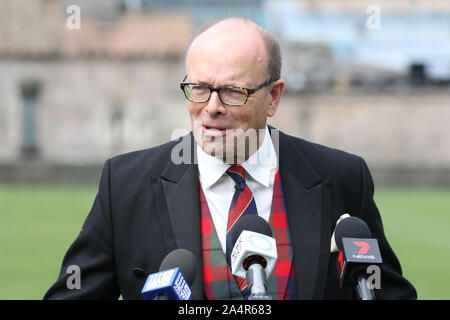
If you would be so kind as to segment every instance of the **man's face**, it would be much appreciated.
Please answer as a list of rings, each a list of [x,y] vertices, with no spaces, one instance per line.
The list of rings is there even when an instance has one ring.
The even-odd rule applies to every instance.
[[[192,43],[186,59],[187,75],[186,82],[192,82],[206,84],[214,87],[225,86],[235,86],[249,88],[253,88],[266,81],[268,77],[266,70],[267,57],[263,42],[256,30],[240,25],[229,25],[225,28],[221,27],[213,27],[202,34]],[[278,102],[274,103],[271,90],[272,84],[257,91],[249,97],[246,103],[241,106],[228,106],[222,103],[217,92],[212,92],[209,101],[203,103],[187,102],[193,131],[196,141],[206,153],[224,158],[237,160],[234,156],[240,150],[245,149],[245,159],[256,150],[249,150],[249,143],[243,146],[236,143],[237,139],[233,136],[245,133],[250,137],[255,137],[254,133],[264,133],[267,118],[275,113]],[[257,146],[263,141],[259,139]]]

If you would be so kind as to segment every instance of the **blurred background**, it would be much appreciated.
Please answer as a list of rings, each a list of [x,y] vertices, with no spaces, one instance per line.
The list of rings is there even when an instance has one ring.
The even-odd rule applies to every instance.
[[[386,236],[401,262],[404,274],[416,287],[419,299],[450,299],[450,149],[450,0],[406,0],[384,1],[340,0],[0,0],[0,271],[1,299],[41,299],[50,285],[56,280],[64,253],[78,233],[95,197],[103,163],[110,157],[130,151],[147,148],[170,140],[175,130],[190,128],[185,99],[178,85],[184,74],[184,54],[192,32],[201,24],[216,18],[235,16],[245,16],[264,26],[279,38],[283,54],[282,76],[287,84],[277,115],[268,122],[287,133],[362,156],[367,161],[375,182],[375,199],[382,215]]]

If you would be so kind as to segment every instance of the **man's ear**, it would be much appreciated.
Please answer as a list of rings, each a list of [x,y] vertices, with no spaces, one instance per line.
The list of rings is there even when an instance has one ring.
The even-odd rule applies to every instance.
[[[270,84],[271,88],[269,92],[270,98],[269,105],[267,111],[267,116],[270,117],[274,116],[278,108],[279,102],[285,86],[285,82],[281,79],[275,81]]]

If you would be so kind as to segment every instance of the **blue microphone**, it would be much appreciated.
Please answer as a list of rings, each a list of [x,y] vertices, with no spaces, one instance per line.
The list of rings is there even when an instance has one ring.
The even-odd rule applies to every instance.
[[[194,297],[190,287],[195,280],[196,272],[196,261],[194,255],[189,251],[185,249],[176,249],[167,255],[162,262],[158,273],[154,273],[149,275],[145,283],[141,292],[145,300],[190,300]]]

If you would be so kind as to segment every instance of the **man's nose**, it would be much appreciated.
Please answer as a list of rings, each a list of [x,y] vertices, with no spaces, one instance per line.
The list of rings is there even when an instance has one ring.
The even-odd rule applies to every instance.
[[[206,106],[206,112],[212,117],[219,115],[221,115],[226,114],[227,110],[227,108],[221,101],[219,97],[218,92],[214,91],[211,94],[210,98],[207,105]]]

